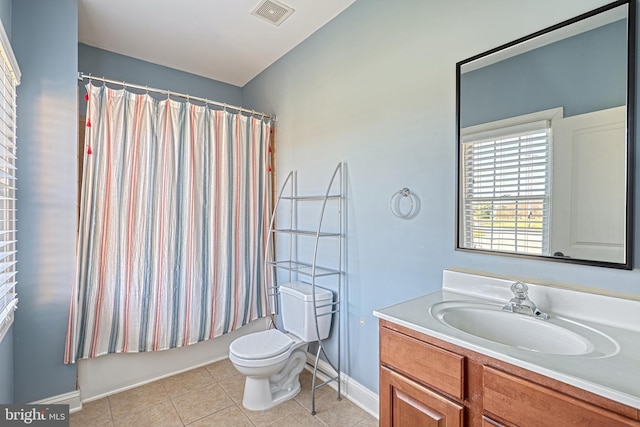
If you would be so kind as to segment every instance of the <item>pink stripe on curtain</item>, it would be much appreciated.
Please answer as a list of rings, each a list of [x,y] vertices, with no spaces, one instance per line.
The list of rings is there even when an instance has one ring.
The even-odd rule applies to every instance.
[[[65,363],[110,353],[151,351],[189,345],[204,339],[211,339],[268,314],[265,295],[264,250],[266,245],[271,185],[268,171],[270,122],[173,100],[158,101],[145,94],[141,95],[90,85],[86,86],[89,94],[88,117],[92,124],[86,131],[86,144],[91,146],[91,154],[85,154],[78,248],[77,275],[72,297],[65,353]]]

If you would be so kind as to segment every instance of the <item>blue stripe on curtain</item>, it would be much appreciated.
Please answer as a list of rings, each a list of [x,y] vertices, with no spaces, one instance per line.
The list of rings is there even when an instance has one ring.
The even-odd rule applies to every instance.
[[[249,319],[250,304],[248,304],[251,297],[251,287],[245,284],[250,283],[251,271],[252,267],[249,263],[245,263],[243,275],[247,280],[241,284],[244,285],[246,289],[242,324],[246,324],[248,317]],[[249,133],[254,129],[248,128],[244,130],[244,141],[245,139],[244,149],[247,153],[251,152],[250,144],[252,139]],[[251,188],[248,180],[244,182],[244,207],[249,206]],[[250,176],[250,170],[252,166],[251,162],[247,162],[244,166],[245,172],[242,176]],[[248,221],[241,225],[244,227],[244,234],[249,236],[250,228],[251,225]],[[243,252],[244,252],[243,257],[250,258],[250,252],[249,245],[244,245]]]
[[[145,95],[88,84],[88,122],[85,142],[92,154],[86,154],[82,190],[76,283],[73,290],[65,354],[65,363],[110,353],[155,351],[188,345],[224,334],[267,314],[263,260],[270,199],[270,175],[268,171],[270,123],[258,119],[171,100],[159,101]]]
[[[226,266],[224,278],[225,294],[229,296],[232,294],[233,290],[231,278],[231,274],[234,270],[234,257],[232,256],[234,252],[233,239],[228,239],[226,242]],[[228,117],[230,124],[228,125],[230,137],[238,143],[227,147],[229,154],[226,158],[227,170],[233,170],[234,164],[234,146],[240,145],[237,136],[233,132],[235,128],[235,122],[232,117]],[[227,192],[227,200],[226,205],[228,209],[225,222],[226,234],[233,234],[233,208],[234,190]],[[235,322],[232,316],[226,316],[224,320],[223,334],[229,332],[229,325],[231,321]],[[225,301],[225,312],[232,313],[231,305],[232,298],[228,297]],[[229,173],[229,188],[234,189],[237,184],[234,181],[234,176]]]
[[[198,340],[201,341],[205,340],[207,336],[209,322],[207,320],[211,314],[208,303],[212,292],[211,285],[203,288],[203,297],[201,301]],[[207,218],[211,217],[210,208],[210,200],[208,191],[202,191],[203,198],[202,205],[201,222],[200,226],[203,230],[207,228]],[[204,126],[205,123],[209,123],[211,119],[211,115],[210,110],[205,110],[204,119],[199,121],[198,134],[202,134],[202,141],[209,141],[211,137],[209,133],[209,126]],[[201,187],[206,189],[210,178],[210,161],[203,161]],[[200,241],[203,258],[205,260],[209,259],[209,240],[203,232]],[[207,283],[212,283],[210,274],[209,263],[203,262],[201,266],[201,279]],[[211,153],[210,144],[202,144],[203,155],[202,159],[209,160]]]
[[[173,296],[170,339],[170,347],[175,348],[178,344],[178,328],[179,320],[185,316],[181,311],[182,306],[181,301],[181,287],[187,285],[184,281],[182,267],[187,260],[184,259],[183,240],[191,237],[184,235],[183,227],[184,222],[180,221],[176,223],[174,248],[173,250],[176,255],[177,261],[173,270],[172,291]],[[186,132],[184,115],[185,113],[185,104],[181,104],[176,119],[177,119],[176,134],[172,136],[180,142],[177,143],[176,194],[176,217],[181,218],[184,216],[183,210],[184,198],[185,171],[184,158],[185,147],[188,143],[188,139],[184,133]]]

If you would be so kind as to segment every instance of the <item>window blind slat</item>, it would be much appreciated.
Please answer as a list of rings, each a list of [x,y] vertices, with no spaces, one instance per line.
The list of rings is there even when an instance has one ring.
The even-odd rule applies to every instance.
[[[10,185],[0,182],[0,190],[16,190],[16,187],[11,185]],[[16,199],[12,199],[10,200],[14,200]]]
[[[9,257],[13,257],[16,253],[16,251],[14,250],[12,251],[0,250],[0,261],[1,261]]]
[[[1,285],[0,286],[0,298],[5,297],[3,296],[9,293],[12,292],[12,291],[16,284],[16,282],[11,282]]]
[[[12,174],[7,172],[7,171],[0,169],[0,179],[7,179],[14,180],[17,178]]]
[[[4,145],[0,144],[0,157],[7,159],[15,160],[16,157],[13,153],[14,149],[13,151],[11,148]]]
[[[0,285],[7,283],[10,280],[16,275],[17,271],[10,271],[12,272],[8,272],[0,273]]]
[[[3,324],[5,320],[10,317],[17,307],[18,300],[16,294],[7,294],[4,302],[0,302],[0,319],[3,319]],[[9,298],[7,297],[12,296]]]
[[[0,262],[0,272],[3,272],[9,268],[15,265],[17,261],[7,261],[5,262]]]
[[[519,150],[525,148],[530,148],[534,149],[546,146],[547,135],[543,137],[537,136],[533,138],[522,137],[517,139],[507,140],[502,140],[480,143],[465,143],[472,146],[473,153],[502,152],[508,152],[516,149]]]
[[[15,288],[16,282],[11,282],[3,285],[0,285],[0,304],[2,301],[6,301],[7,297],[7,295],[14,294],[15,294]],[[4,307],[0,306],[0,310]]]
[[[0,241],[0,249],[2,249],[9,245],[14,244],[17,242],[14,240],[6,240],[4,241]]]
[[[0,168],[8,169],[11,170],[15,170],[16,168],[14,164],[8,161],[1,157],[0,158]]]

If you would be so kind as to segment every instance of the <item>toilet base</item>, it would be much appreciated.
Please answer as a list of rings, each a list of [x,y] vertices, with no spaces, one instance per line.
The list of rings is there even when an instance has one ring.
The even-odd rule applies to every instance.
[[[246,377],[243,399],[243,406],[247,409],[253,411],[258,411],[270,409],[296,396],[300,390],[299,375],[302,371],[306,362],[306,352],[298,350],[293,352],[283,369],[279,372],[271,377],[265,378]]]
[[[252,411],[258,411],[271,409],[281,403],[294,397],[299,393],[300,389],[299,380],[290,390],[280,390],[272,394],[269,385],[268,379],[257,379],[246,377],[245,390],[242,403],[245,408]]]

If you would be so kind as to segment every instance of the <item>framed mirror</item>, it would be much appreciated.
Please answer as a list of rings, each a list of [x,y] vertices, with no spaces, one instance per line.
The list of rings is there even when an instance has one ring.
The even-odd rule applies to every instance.
[[[632,268],[634,130],[635,126],[635,0],[616,2],[457,63],[457,122],[458,126],[457,215],[456,249],[460,250],[626,269]]]

